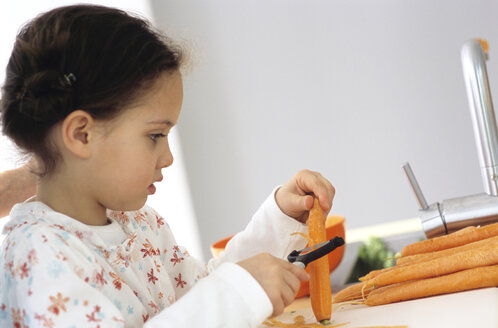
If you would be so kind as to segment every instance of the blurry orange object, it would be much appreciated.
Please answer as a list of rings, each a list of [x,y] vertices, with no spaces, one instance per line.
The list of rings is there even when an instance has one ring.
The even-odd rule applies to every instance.
[[[479,41],[483,49],[483,51],[486,55],[487,54],[489,50],[489,46],[487,41],[484,39],[479,39],[478,37],[477,41]]]
[[[220,240],[212,244],[210,248],[212,253],[213,257],[218,258],[221,252],[224,251],[225,248],[230,239],[234,236],[233,235],[228,237],[227,237]]]
[[[329,241],[336,236],[342,237],[345,241],[345,219],[343,216],[335,215],[328,215],[326,222],[326,236]],[[332,252],[328,254],[329,260],[329,269],[331,273],[336,269],[340,263],[344,255],[345,245],[339,247]],[[229,236],[220,240],[216,242],[211,245],[211,252],[214,257],[218,257],[220,253],[224,250],[226,246],[229,241],[233,236]],[[295,298],[297,298],[309,295],[309,289],[308,282],[302,282],[299,290]],[[309,272],[308,267],[307,270]]]

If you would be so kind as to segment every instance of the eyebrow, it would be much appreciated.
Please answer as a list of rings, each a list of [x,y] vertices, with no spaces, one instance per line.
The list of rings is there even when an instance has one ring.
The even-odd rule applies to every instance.
[[[174,126],[174,124],[169,120],[155,120],[151,121],[148,121],[147,124],[163,124],[169,126]]]

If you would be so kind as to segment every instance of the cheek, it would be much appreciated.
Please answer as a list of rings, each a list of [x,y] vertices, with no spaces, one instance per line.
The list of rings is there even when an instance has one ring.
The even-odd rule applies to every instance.
[[[114,176],[114,183],[119,183],[125,185],[129,187],[138,186],[143,186],[144,184],[153,183],[151,182],[153,171],[147,163],[147,159],[137,156],[132,156],[130,153],[130,156],[121,156],[116,163],[116,168],[109,173]]]
[[[150,175],[154,172],[151,168],[151,161],[144,152],[139,149],[120,149],[110,147],[107,149],[101,149],[100,154],[94,164],[94,172],[105,182],[113,185],[120,184],[124,185],[137,184],[142,180],[142,184],[151,179]]]
[[[146,180],[142,183],[151,183],[151,175],[155,174],[154,169],[156,164],[153,157],[154,153],[151,145],[147,143],[149,140],[141,136],[138,132],[123,131],[117,131],[116,133],[104,139],[96,148],[96,163],[95,161],[96,170],[100,170],[113,179],[115,184],[116,179],[122,181],[123,184],[133,183],[137,183],[141,180]]]

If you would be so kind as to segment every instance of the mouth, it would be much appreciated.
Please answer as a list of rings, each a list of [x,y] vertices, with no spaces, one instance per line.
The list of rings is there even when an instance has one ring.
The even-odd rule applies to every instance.
[[[147,189],[152,196],[156,191],[156,186],[155,188],[154,184],[150,184],[152,185],[149,185]]]
[[[149,185],[147,189],[152,196],[156,191],[156,188],[154,184],[155,183],[153,183]],[[163,176],[161,176],[156,180],[154,181],[156,182],[161,182],[163,180]]]

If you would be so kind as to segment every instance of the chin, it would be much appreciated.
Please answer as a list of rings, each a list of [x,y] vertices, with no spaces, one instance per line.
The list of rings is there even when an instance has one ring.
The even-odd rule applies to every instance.
[[[142,209],[145,205],[147,198],[143,200],[134,202],[131,201],[124,204],[114,204],[111,206],[106,207],[107,209],[117,211],[136,211]]]

